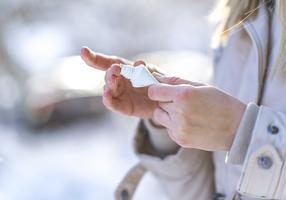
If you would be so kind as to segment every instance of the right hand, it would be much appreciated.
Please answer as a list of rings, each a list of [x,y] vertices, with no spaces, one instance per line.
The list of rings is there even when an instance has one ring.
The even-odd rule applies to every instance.
[[[92,52],[92,51],[84,47],[81,51],[81,55],[82,59],[86,62],[86,64],[94,68],[106,71],[105,79],[106,83],[104,87],[103,98],[103,102],[106,107],[112,111],[131,116],[135,116],[141,118],[152,118],[153,112],[157,106],[157,102],[153,101],[148,98],[148,87],[140,88],[133,88],[130,81],[121,76],[120,71],[121,70],[119,64],[121,63],[134,65],[135,67],[141,64],[146,64],[142,61],[138,61],[134,63],[125,59],[117,57],[109,56]],[[159,72],[152,67],[151,72]]]

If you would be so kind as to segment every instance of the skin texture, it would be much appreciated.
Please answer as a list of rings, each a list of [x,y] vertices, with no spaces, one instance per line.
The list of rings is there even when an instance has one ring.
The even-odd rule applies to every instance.
[[[190,148],[194,148],[212,151],[223,150],[229,150],[234,139],[236,131],[239,125],[246,107],[242,102],[215,87],[185,80],[175,77],[165,77],[155,69],[148,66],[150,70],[155,76],[159,80],[160,84],[153,85],[148,88],[132,88],[130,81],[121,76],[119,63],[130,64],[137,66],[145,63],[141,61],[132,62],[121,58],[108,56],[95,53],[87,48],[83,48],[81,52],[82,58],[89,66],[106,71],[106,84],[104,88],[103,102],[106,107],[115,112],[136,117],[152,119],[157,126],[165,127],[170,137],[178,144],[183,147]]]

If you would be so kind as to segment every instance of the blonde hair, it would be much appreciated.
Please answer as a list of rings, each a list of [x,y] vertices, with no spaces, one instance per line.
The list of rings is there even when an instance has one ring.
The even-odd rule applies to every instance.
[[[258,10],[260,6],[260,0],[221,0],[218,5],[211,17],[215,17],[220,21],[220,25],[218,28],[213,40],[213,45],[216,46],[220,44],[226,43],[230,30],[238,26],[241,26],[246,19],[251,18],[255,18]],[[281,24],[282,28],[280,48],[278,56],[276,62],[275,71],[278,71],[278,68],[286,74],[286,56],[285,52],[286,46],[286,28],[283,23],[286,23],[286,0],[275,0],[275,6],[276,12],[278,12],[281,20]]]

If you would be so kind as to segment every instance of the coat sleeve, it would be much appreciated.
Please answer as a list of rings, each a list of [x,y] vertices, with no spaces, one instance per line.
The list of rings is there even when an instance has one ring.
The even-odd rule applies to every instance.
[[[207,200],[211,199],[214,191],[213,177],[213,169],[212,156],[210,152],[192,149],[179,148],[179,147],[175,145],[167,138],[165,138],[161,135],[161,139],[155,138],[154,140],[154,135],[164,134],[165,137],[169,137],[165,129],[157,129],[148,125],[148,122],[141,120],[138,126],[135,141],[135,150],[142,164],[154,175],[155,175],[166,191],[170,199],[183,200],[188,199]]]
[[[242,165],[242,173],[237,188],[239,193],[246,196],[263,199],[286,199],[286,168],[284,164],[286,156],[286,113],[280,112],[264,106],[259,107],[250,102],[244,115],[230,151],[225,161],[229,164],[233,164]]]

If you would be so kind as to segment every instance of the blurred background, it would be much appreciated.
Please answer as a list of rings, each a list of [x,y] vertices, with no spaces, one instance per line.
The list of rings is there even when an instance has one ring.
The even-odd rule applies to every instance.
[[[125,0],[0,0],[0,196],[0,200],[76,200],[113,199],[113,192],[123,176],[138,161],[132,150],[132,140],[138,119],[119,115],[107,111],[102,104],[101,97],[104,73],[87,67],[78,56],[81,46],[85,45],[98,52],[121,56],[132,60],[140,58],[166,69],[168,73],[173,74],[196,81],[207,81],[212,73],[209,54],[209,44],[214,27],[208,20],[208,16],[217,1],[211,0],[143,0],[139,1]],[[136,194],[134,199],[166,199],[166,195],[152,176],[147,174]]]

